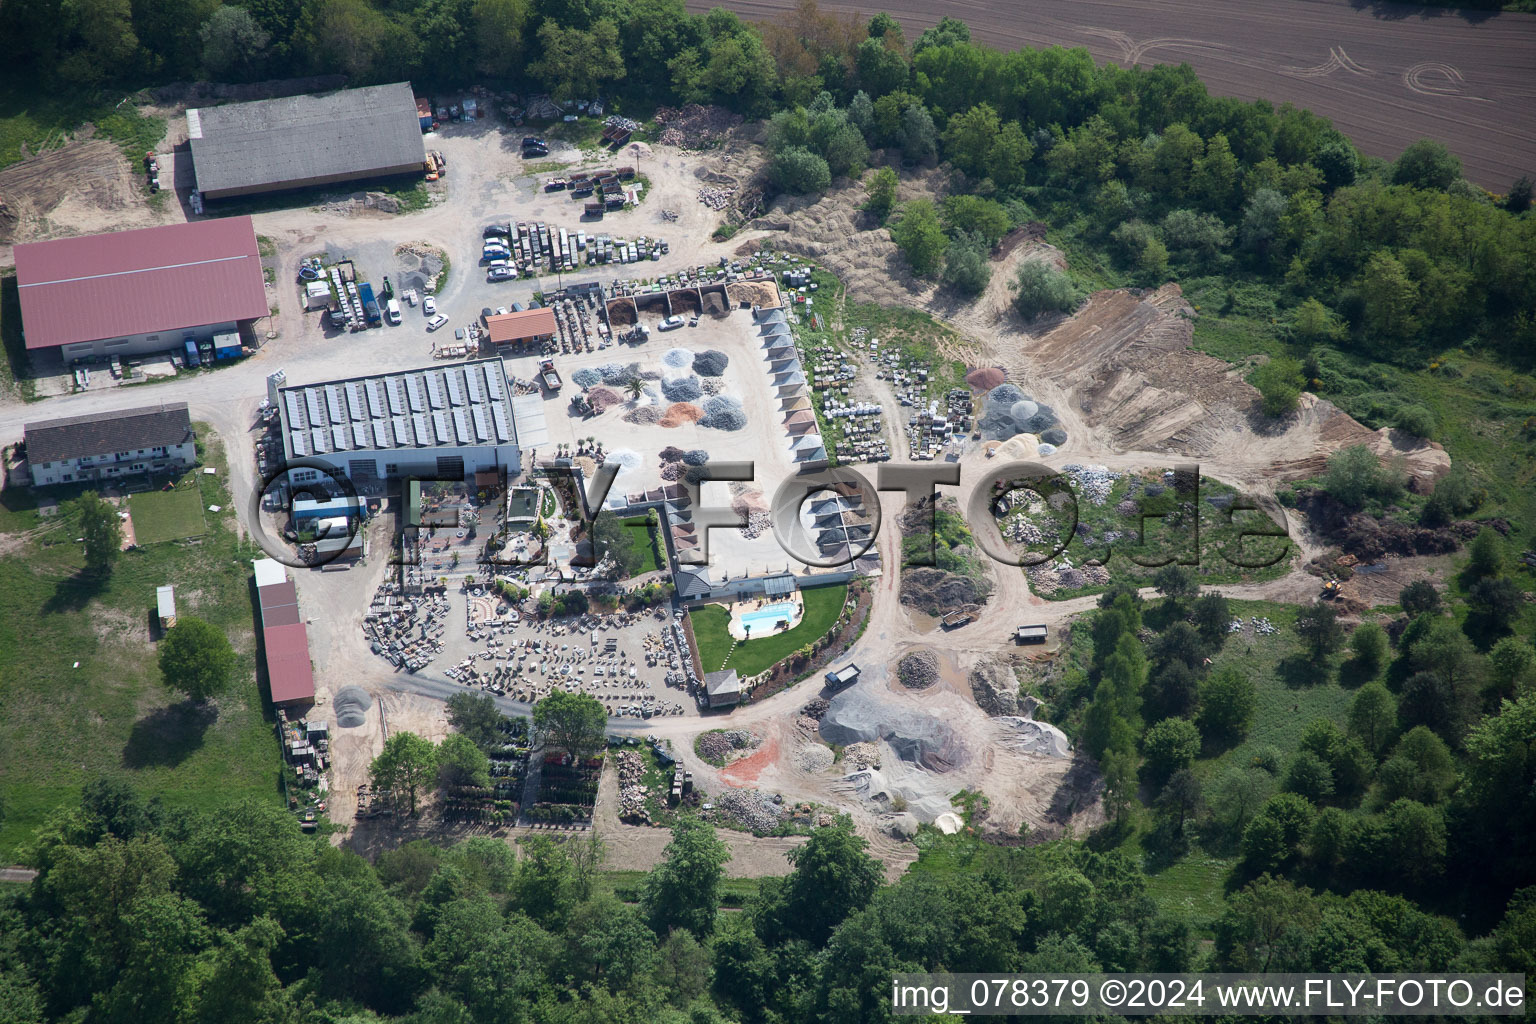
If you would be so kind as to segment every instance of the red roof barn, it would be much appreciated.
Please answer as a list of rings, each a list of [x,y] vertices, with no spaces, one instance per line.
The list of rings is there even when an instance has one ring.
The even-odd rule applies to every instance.
[[[133,355],[179,348],[186,336],[204,340],[221,331],[233,330],[238,323],[269,315],[253,222],[249,216],[228,218],[17,245],[14,252],[26,347],[29,351],[59,349],[66,360],[89,355]]]
[[[312,702],[314,698],[314,680],[307,639],[307,631],[299,612],[295,583],[288,581],[280,564],[270,560],[258,560],[256,576],[262,643],[273,705],[282,705],[294,702]]]

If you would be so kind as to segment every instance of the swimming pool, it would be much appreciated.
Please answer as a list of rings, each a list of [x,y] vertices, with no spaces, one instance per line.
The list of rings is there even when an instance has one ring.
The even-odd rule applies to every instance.
[[[771,605],[741,614],[742,626],[750,627],[751,631],[760,635],[773,632],[780,620],[794,621],[797,610],[796,604],[792,602],[778,602]]]

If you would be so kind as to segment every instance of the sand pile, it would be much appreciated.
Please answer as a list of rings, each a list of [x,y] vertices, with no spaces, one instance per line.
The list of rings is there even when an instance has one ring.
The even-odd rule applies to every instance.
[[[661,392],[669,402],[689,402],[694,401],[702,397],[702,390],[699,379],[694,376],[684,376],[663,380],[661,384]]]
[[[364,725],[367,710],[373,703],[372,697],[362,688],[355,686],[347,686],[340,690],[334,697],[332,702],[335,710],[338,728],[354,728]]]
[[[720,377],[728,364],[728,357],[723,353],[717,350],[708,350],[695,356],[692,361],[692,367],[695,373],[703,377]]]
[[[1005,373],[1003,369],[998,367],[987,367],[973,370],[966,375],[965,379],[967,384],[973,389],[979,391],[989,391],[1005,382]]]
[[[684,402],[670,405],[663,414],[658,421],[658,425],[668,428],[678,427],[690,423],[697,423],[705,416],[704,410],[698,405]]]
[[[629,423],[643,425],[652,425],[657,423],[661,417],[661,411],[654,406],[649,405],[636,408],[623,416],[623,420]]]
[[[600,414],[616,406],[623,404],[625,400],[620,394],[606,387],[594,387],[588,393],[587,398],[594,411]]]
[[[1005,744],[1023,752],[1061,758],[1072,757],[1071,743],[1063,732],[1053,725],[1015,716],[994,718],[995,724],[1002,730]]]

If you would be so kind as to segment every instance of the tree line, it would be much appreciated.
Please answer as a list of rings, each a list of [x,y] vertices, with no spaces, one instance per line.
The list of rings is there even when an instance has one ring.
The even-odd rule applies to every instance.
[[[1285,875],[1263,873],[1231,892],[1215,925],[1215,945],[1203,951],[1185,918],[1159,911],[1134,860],[1067,839],[1012,849],[925,832],[926,859],[893,885],[846,820],[818,830],[792,853],[789,875],[766,880],[738,913],[720,912],[729,850],[710,825],[690,815],[679,819],[661,862],[631,888],[614,889],[601,873],[602,839],[475,838],[444,847],[418,840],[378,855],[376,864],[301,831],[295,818],[276,806],[242,802],[204,811],[171,811],[119,782],[104,779],[87,785],[78,806],[59,812],[27,854],[39,877],[0,892],[0,1018],[19,1024],[61,1021],[276,1024],[466,1024],[470,1021],[685,1024],[886,1021],[891,973],[902,971],[1344,971],[1529,970],[1536,952],[1536,889],[1524,889],[1484,937],[1469,940],[1455,921],[1376,888],[1341,894]],[[1282,804],[1272,799],[1261,813],[1278,819]]]

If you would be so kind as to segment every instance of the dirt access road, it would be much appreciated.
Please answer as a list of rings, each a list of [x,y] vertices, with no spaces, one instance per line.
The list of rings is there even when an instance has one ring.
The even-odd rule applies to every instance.
[[[1189,62],[1215,94],[1292,103],[1330,118],[1366,153],[1391,160],[1419,137],[1438,138],[1461,157],[1468,179],[1499,193],[1522,175],[1536,171],[1536,15],[1474,12],[1336,0],[1275,0],[1261,4],[1211,0],[1032,0],[1028,3],[887,0],[873,5],[824,1],[823,9],[836,12],[887,10],[902,22],[909,40],[947,14],[968,22],[976,40],[1006,49],[1053,45],[1087,48],[1096,60],[1124,65]],[[724,0],[719,4],[753,20],[779,19],[796,7],[795,0]],[[716,4],[715,0],[689,0],[688,9],[701,12]]]

